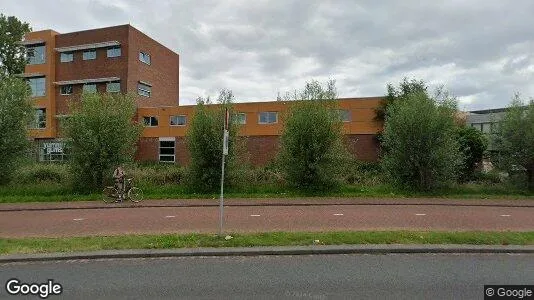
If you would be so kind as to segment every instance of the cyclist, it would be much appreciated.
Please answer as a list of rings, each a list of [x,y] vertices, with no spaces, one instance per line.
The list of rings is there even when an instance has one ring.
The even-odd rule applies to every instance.
[[[113,177],[115,180],[115,186],[117,189],[119,193],[119,201],[123,201],[124,187],[124,181],[125,173],[123,168],[122,165],[120,165],[114,170]]]

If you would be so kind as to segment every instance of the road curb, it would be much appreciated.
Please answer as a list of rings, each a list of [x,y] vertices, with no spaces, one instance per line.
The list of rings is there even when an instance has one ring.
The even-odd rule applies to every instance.
[[[457,202],[433,201],[423,201],[419,202],[411,201],[389,201],[385,202],[373,201],[349,202],[345,201],[305,202],[307,201],[299,202],[249,202],[241,201],[233,203],[231,201],[227,201],[226,207],[234,206],[239,207],[288,207],[331,206],[451,206],[474,207],[496,207],[527,208],[534,208],[534,200],[529,203],[524,202],[518,203],[498,203],[492,202],[486,203],[474,202],[477,200],[471,200],[459,203]],[[8,204],[0,204],[0,212],[35,211],[70,210],[97,209],[116,209],[139,208],[191,208],[218,207],[219,203],[187,203],[165,204],[151,204],[147,201],[140,204],[102,204],[96,203],[92,205],[75,205],[71,202],[64,203],[64,206],[52,206],[57,203],[53,203],[50,207],[42,206],[32,206],[35,204],[20,204],[16,205]]]
[[[316,255],[341,254],[457,254],[534,254],[534,246],[498,245],[328,245],[324,246],[308,246],[274,247],[230,248],[201,248],[126,250],[110,250],[90,252],[58,253],[15,255],[0,256],[0,263],[27,262],[73,260],[102,259],[154,258],[189,257],[214,256],[256,256],[279,255]]]

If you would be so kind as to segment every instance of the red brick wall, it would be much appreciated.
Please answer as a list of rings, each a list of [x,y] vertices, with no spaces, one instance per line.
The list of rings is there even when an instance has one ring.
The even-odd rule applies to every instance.
[[[138,105],[144,107],[169,106],[177,106],[179,97],[179,56],[175,53],[136,29],[130,26],[129,31],[128,79],[127,86],[129,91],[135,94]],[[137,92],[137,87],[139,80],[152,84],[151,97],[138,96]],[[150,65],[145,64],[139,60],[139,52],[141,51],[150,55],[151,61]]]
[[[175,162],[177,165],[184,166],[188,165],[190,161],[190,155],[188,150],[186,141],[185,137],[176,137],[175,146]]]
[[[258,166],[262,166],[267,164],[275,159],[279,150],[279,146],[280,136],[245,136],[240,138],[244,140],[248,154],[248,158],[251,164]]]
[[[357,135],[345,135],[345,143],[350,153],[352,153],[358,160],[369,161],[378,161],[380,152],[379,144],[377,140],[376,135],[370,134],[359,134]]]
[[[128,25],[119,26],[61,34],[56,36],[56,47],[62,47],[110,41],[118,41],[121,45],[121,57],[107,58],[107,48],[102,48],[96,49],[96,59],[92,60],[83,60],[83,51],[73,51],[74,61],[62,63],[60,60],[60,53],[55,51],[56,81],[78,80],[83,79],[114,77],[119,77],[121,81],[121,92],[126,92],[127,88],[126,84],[128,72]],[[56,114],[68,114],[68,100],[74,100],[75,101],[79,99],[82,89],[82,84],[73,85],[73,95],[65,96],[60,95],[60,86],[55,86],[56,102]],[[106,88],[106,83],[97,83],[97,89],[104,93]]]
[[[141,161],[159,161],[159,138],[141,138],[138,143],[137,151],[135,157],[136,160]]]
[[[280,136],[249,136],[247,137],[240,137],[243,141],[247,151],[249,161],[252,165],[263,166],[274,160],[279,152]],[[345,136],[345,143],[348,149],[357,159],[365,161],[377,161],[379,158],[379,145],[375,135],[349,135]],[[141,138],[137,154],[136,159],[142,161],[158,161],[159,149],[159,138]],[[187,148],[185,137],[176,137],[175,150],[175,164],[183,166],[188,165],[190,161],[190,155]]]

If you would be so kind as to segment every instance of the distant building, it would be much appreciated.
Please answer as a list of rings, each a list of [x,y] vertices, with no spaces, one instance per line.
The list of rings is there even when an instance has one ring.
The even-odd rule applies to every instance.
[[[131,93],[136,95],[138,121],[146,124],[137,148],[136,159],[143,161],[155,161],[188,164],[189,156],[184,138],[195,106],[179,106],[179,55],[155,41],[130,25],[117,26],[62,34],[49,30],[28,33],[22,43],[27,47],[28,63],[22,76],[26,78],[31,88],[36,118],[29,135],[35,142],[38,161],[61,161],[68,158],[68,153],[58,127],[59,120],[69,115],[68,100],[78,100],[83,91],[90,92]],[[245,139],[252,163],[259,165],[265,164],[276,156],[284,121],[283,114],[288,107],[287,101],[270,101],[272,102],[235,103],[236,118],[240,124],[239,136]],[[347,144],[358,159],[374,161],[378,159],[379,149],[376,134],[382,129],[382,124],[374,119],[381,97],[339,99],[340,113],[344,123]]]
[[[491,109],[471,111],[467,114],[466,119],[466,124],[479,130],[485,134],[489,141],[488,146],[488,150],[491,151],[495,150],[495,145],[490,141],[493,139],[491,135],[497,131],[500,120],[501,121],[507,110],[507,108],[499,108],[495,109]]]

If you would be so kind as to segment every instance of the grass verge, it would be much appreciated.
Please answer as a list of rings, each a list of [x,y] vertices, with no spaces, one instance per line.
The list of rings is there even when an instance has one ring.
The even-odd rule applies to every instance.
[[[228,198],[287,198],[310,197],[358,197],[381,198],[409,198],[422,197],[460,199],[534,199],[534,193],[524,191],[514,190],[504,186],[488,186],[472,184],[465,184],[458,187],[428,192],[412,192],[399,190],[387,185],[366,186],[348,185],[335,192],[309,193],[268,185],[248,189],[234,190],[229,189],[224,195]],[[77,194],[58,184],[40,184],[13,185],[3,186],[0,190],[0,203],[49,202],[80,201],[101,200],[102,196],[98,193],[92,194]],[[192,199],[199,198],[203,199],[218,198],[219,194],[206,194],[188,193],[183,186],[170,184],[157,186],[145,185],[139,186],[144,190],[144,199]]]
[[[378,231],[374,232],[362,231],[354,232],[299,232],[295,233],[283,232],[244,234],[232,234],[233,239],[227,240],[220,236],[207,234],[188,234],[178,235],[174,234],[156,235],[97,236],[87,237],[57,238],[26,238],[20,239],[0,238],[0,254],[18,254],[87,251],[128,249],[161,249],[207,247],[243,247],[266,246],[298,246],[311,245],[318,239],[322,245],[359,244],[460,244],[483,245],[534,245],[534,232],[428,232],[406,231]]]

